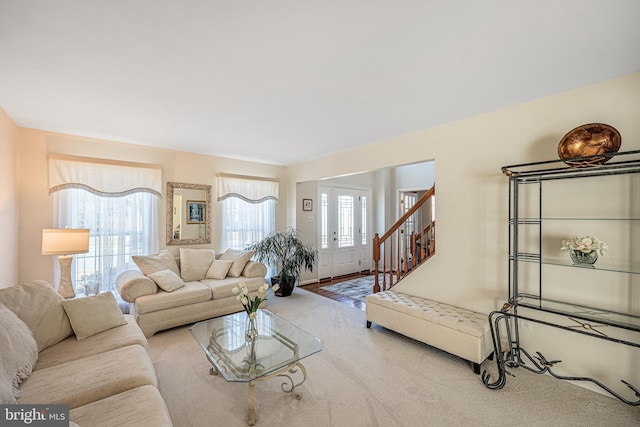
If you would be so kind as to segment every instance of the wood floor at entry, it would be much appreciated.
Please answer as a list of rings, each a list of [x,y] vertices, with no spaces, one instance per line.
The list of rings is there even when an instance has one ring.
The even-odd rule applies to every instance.
[[[347,296],[338,294],[322,289],[323,286],[342,282],[356,278],[368,274],[351,274],[311,284],[301,286],[301,288],[308,291],[351,306],[366,312],[366,304],[362,301],[351,298]]]

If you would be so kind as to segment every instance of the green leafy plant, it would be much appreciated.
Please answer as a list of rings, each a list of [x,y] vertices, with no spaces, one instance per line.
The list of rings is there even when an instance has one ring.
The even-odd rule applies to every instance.
[[[291,290],[300,280],[302,269],[312,271],[318,255],[317,251],[313,249],[311,245],[305,245],[300,238],[297,230],[292,228],[285,231],[277,231],[270,234],[260,241],[248,246],[247,249],[255,251],[254,258],[259,261],[276,269],[277,274],[276,278],[279,280],[282,292],[286,292],[283,287],[290,286]]]

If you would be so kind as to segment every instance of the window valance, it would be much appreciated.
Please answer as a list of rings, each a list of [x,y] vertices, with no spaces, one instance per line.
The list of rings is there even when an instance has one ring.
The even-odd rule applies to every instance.
[[[217,176],[218,185],[217,200],[220,201],[230,197],[237,197],[249,203],[260,203],[270,199],[278,201],[279,191],[279,182],[271,179],[235,175],[219,174]]]
[[[161,197],[162,183],[161,167],[157,165],[119,161],[103,159],[49,154],[49,194],[68,188],[81,188],[104,197],[115,197],[140,192],[147,192]]]

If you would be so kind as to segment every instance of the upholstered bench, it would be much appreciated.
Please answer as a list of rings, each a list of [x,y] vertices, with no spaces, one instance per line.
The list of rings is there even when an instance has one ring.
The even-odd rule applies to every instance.
[[[480,364],[493,353],[493,344],[487,315],[474,312],[446,304],[398,292],[389,290],[366,296],[366,311],[367,329],[374,323],[429,345],[458,356],[471,362],[475,373],[480,374]]]

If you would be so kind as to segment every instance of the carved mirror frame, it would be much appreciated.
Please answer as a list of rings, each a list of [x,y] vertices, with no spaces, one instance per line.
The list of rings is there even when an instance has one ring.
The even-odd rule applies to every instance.
[[[211,236],[210,232],[211,228],[211,185],[206,185],[171,182],[167,182],[167,199],[166,222],[166,237],[167,245],[183,245],[206,244],[211,243]],[[174,213],[174,189],[199,190],[205,191],[205,238],[190,239],[174,238],[173,211]]]

